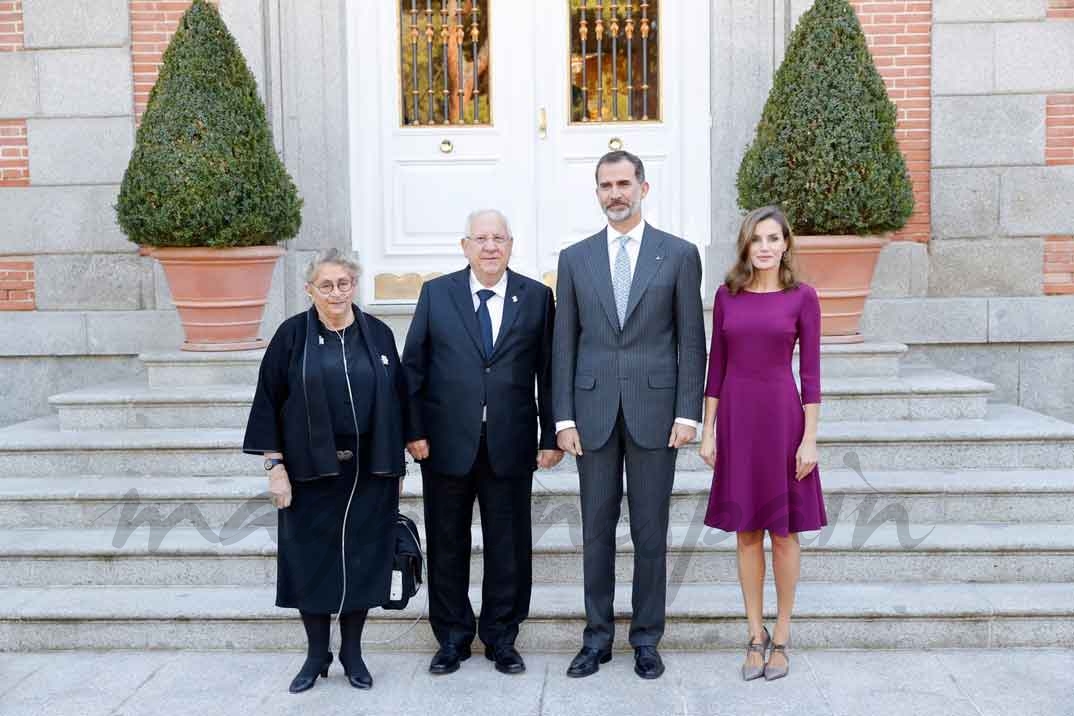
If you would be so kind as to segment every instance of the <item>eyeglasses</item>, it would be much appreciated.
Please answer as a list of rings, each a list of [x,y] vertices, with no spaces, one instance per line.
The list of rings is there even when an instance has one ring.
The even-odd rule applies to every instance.
[[[468,240],[471,241],[480,246],[484,246],[491,241],[493,243],[498,246],[502,246],[512,240],[511,237],[499,235],[492,235],[490,236],[464,237]]]
[[[326,297],[332,294],[333,290],[337,290],[341,295],[345,295],[351,292],[355,287],[357,281],[347,278],[338,280],[335,284],[329,281],[325,281],[316,285],[315,288],[319,294]]]

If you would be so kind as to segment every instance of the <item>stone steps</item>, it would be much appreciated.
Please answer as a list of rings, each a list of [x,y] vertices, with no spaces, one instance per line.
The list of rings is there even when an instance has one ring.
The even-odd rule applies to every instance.
[[[255,518],[220,533],[208,527],[150,527],[70,530],[37,528],[0,530],[0,586],[119,585],[255,586],[276,584],[276,530],[257,523]],[[829,582],[970,582],[1041,582],[1074,580],[1074,524],[1030,523],[1016,525],[955,523],[928,525],[904,522],[869,525],[848,521],[815,533],[801,533],[803,580]],[[669,580],[676,583],[736,583],[735,536],[696,523],[672,525],[667,536]],[[581,583],[582,577],[581,525],[549,525],[534,529],[533,579],[536,583],[557,584]],[[630,582],[634,547],[629,538],[629,525],[622,523],[617,531],[617,579]],[[471,580],[481,582],[483,544],[479,527],[472,527]],[[338,545],[325,545],[326,559],[338,554]]]
[[[64,431],[85,430],[204,428],[244,428],[254,392],[253,384],[194,384],[155,386],[138,381],[120,381],[50,396],[49,403],[58,412],[60,429]],[[821,412],[822,421],[865,421],[919,419],[968,419],[985,417],[988,398],[993,389],[991,384],[949,372],[926,368],[907,368],[897,377],[833,377],[825,380]]]
[[[57,411],[61,431],[77,431],[133,429],[162,429],[245,428],[254,392],[254,385],[194,385],[154,387],[138,382],[122,381],[55,395],[49,398],[50,405]]]
[[[295,611],[275,608],[275,511],[267,504],[261,459],[239,452],[261,353],[211,354],[168,352],[141,355],[148,380],[110,384],[54,396],[55,416],[0,430],[0,650],[172,648],[302,649],[305,639]],[[1041,646],[1070,643],[1074,625],[1074,425],[1013,406],[987,403],[992,385],[924,365],[902,365],[903,344],[823,345],[824,398],[818,444],[830,526],[819,533],[803,533],[802,572],[795,612],[795,646],[821,648]],[[712,473],[699,458],[696,444],[680,451],[670,511],[668,631],[662,645],[670,649],[741,648],[743,621],[733,536],[702,525]],[[569,458],[555,470],[536,473],[534,484],[534,587],[530,619],[522,629],[521,648],[574,652],[584,623],[577,470]],[[366,632],[371,648],[430,650],[434,643],[426,621],[424,591],[405,612],[374,612]],[[618,642],[625,645],[633,553],[625,500],[616,550]],[[422,522],[421,483],[417,466],[410,462],[401,509]],[[477,514],[472,525],[471,594],[479,608],[483,549]],[[769,576],[765,610],[772,616],[776,598]]]
[[[898,377],[831,377],[822,379],[823,390],[820,421],[876,421],[899,420],[965,419],[985,418],[988,398],[994,390],[994,385],[954,373],[925,367],[903,368]]]
[[[0,478],[0,528],[103,528],[134,520],[178,520],[189,527],[195,519],[219,532],[222,526],[257,519],[259,524],[275,525],[275,512],[266,499],[264,474],[248,476],[184,477],[101,476]],[[944,471],[869,472],[862,476],[846,469],[826,471],[821,475],[830,523],[857,519],[859,507],[872,516],[887,509],[923,525],[945,522],[1009,523],[1070,521],[1074,513],[1074,480],[1068,470]],[[577,524],[580,519],[577,474],[568,472],[538,472],[533,485],[532,518],[535,525]],[[711,471],[678,472],[670,504],[670,518],[673,523],[691,523],[703,519],[711,481]],[[415,475],[405,480],[401,509],[423,523],[421,478]],[[628,521],[630,510],[624,497],[621,520]],[[476,507],[474,522],[479,523]]]
[[[273,587],[88,587],[0,588],[0,650],[103,649],[233,649],[302,651],[306,639],[295,610],[275,608]],[[1074,585],[1067,583],[1002,584],[921,584],[915,583],[835,584],[801,583],[795,607],[793,646],[800,648],[975,648],[1067,646],[1074,635]],[[741,593],[737,584],[668,586],[667,630],[660,646],[666,649],[740,648],[744,628]],[[572,652],[578,648],[584,623],[582,585],[534,585],[529,620],[523,625],[518,643],[521,649]],[[426,600],[422,590],[402,612],[373,611],[365,631],[366,648],[430,651],[436,646],[424,615]],[[617,647],[626,649],[631,587],[621,584],[616,593]],[[768,618],[774,617],[775,593],[771,585],[765,587],[765,611]],[[480,607],[480,589],[470,589],[475,609]]]
[[[151,351],[140,354],[139,359],[145,367],[149,385],[153,387],[225,384],[255,384],[263,351],[203,353],[174,351]],[[900,362],[909,349],[905,344],[893,342],[870,342],[855,344],[821,344],[821,374],[823,380],[839,377],[873,377],[890,378],[899,375]],[[792,361],[792,370],[798,371],[797,348]],[[397,336],[401,343],[404,336]]]
[[[1026,468],[1074,468],[1074,425],[1011,405],[990,404],[983,419],[855,421],[820,421],[818,440],[821,468],[846,467],[870,472],[880,470]],[[100,474],[123,475],[257,475],[259,459],[241,454],[242,430],[225,428],[62,431],[55,416],[0,428],[0,473],[10,476]],[[680,451],[676,469],[685,471],[705,469],[695,445]],[[557,470],[574,470],[573,462],[565,459]]]
[[[192,352],[174,350],[145,352],[138,356],[145,367],[148,385],[154,387],[239,384],[252,386],[256,384],[260,364],[264,351]]]

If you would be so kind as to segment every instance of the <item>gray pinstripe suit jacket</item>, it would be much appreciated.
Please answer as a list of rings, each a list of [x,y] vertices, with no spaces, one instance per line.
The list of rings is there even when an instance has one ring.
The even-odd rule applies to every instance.
[[[608,441],[621,405],[629,433],[637,444],[647,449],[666,447],[675,417],[701,421],[706,352],[700,285],[702,263],[695,245],[646,224],[632,281],[624,327],[620,328],[613,292],[606,229],[564,250],[559,257],[552,376],[555,421],[575,420],[584,450],[598,449]]]

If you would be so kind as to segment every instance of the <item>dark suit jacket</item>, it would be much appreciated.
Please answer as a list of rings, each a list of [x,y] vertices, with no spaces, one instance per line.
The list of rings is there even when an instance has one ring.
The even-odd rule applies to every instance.
[[[700,421],[706,353],[703,313],[700,291],[701,259],[695,245],[646,224],[630,292],[624,327],[620,328],[613,292],[606,229],[562,251],[559,259],[553,369],[556,421],[575,420],[584,449],[598,449],[607,442],[621,406],[631,437],[646,450],[666,447],[675,417]]]
[[[551,351],[555,309],[551,290],[542,284],[509,270],[502,322],[491,358],[485,359],[469,284],[469,268],[425,282],[422,287],[403,352],[402,364],[406,375],[410,404],[407,440],[428,439],[431,452],[426,462],[433,471],[454,475],[467,474],[473,466],[479,446],[483,404],[487,404],[487,447],[492,470],[498,475],[530,475],[536,468],[536,449],[555,449],[555,434],[551,403]],[[538,439],[538,415],[541,429]]]

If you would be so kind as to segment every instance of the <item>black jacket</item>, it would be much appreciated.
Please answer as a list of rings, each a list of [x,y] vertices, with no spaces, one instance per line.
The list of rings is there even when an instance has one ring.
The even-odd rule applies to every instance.
[[[319,361],[304,359],[317,338],[315,307],[307,311],[291,317],[280,325],[267,348],[261,364],[258,382],[246,429],[243,451],[251,454],[282,452],[290,480],[303,481],[341,474]],[[399,477],[405,473],[403,431],[406,406],[405,384],[392,331],[385,323],[355,308],[356,325],[362,334],[376,377],[369,461],[371,475],[379,477]]]
[[[530,475],[536,468],[536,449],[556,449],[551,397],[551,355],[555,305],[549,287],[509,270],[503,316],[492,357],[485,359],[466,269],[431,280],[423,285],[404,347],[403,360],[410,400],[407,440],[428,439],[431,452],[426,462],[434,471],[452,475],[468,474],[475,461],[481,435],[482,403],[487,404],[487,447],[491,465],[496,475]]]

